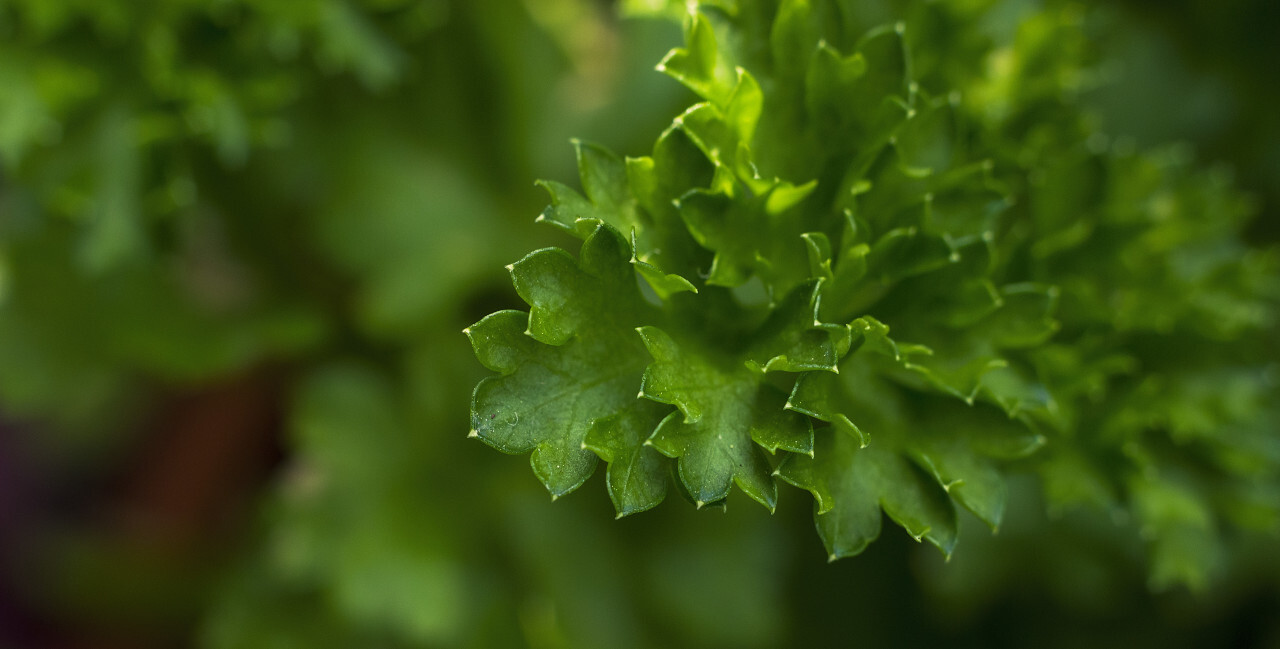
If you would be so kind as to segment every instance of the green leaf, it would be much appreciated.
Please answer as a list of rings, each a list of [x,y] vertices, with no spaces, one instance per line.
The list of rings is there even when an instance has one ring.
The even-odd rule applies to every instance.
[[[931,399],[929,407],[914,426],[920,434],[913,434],[904,447],[919,464],[927,469],[956,502],[970,511],[996,531],[1003,519],[1007,497],[1007,486],[997,461],[1022,459],[1035,453],[1046,444],[1046,438],[1029,429],[1022,423],[989,406],[970,406],[956,401]]]
[[[837,372],[837,362],[851,347],[851,327],[821,322],[819,318],[822,282],[818,280],[809,282],[795,289],[776,305],[770,317],[754,334],[756,342],[748,350],[746,364],[748,368],[762,372],[776,371],[795,372],[820,371]]]
[[[1006,495],[1003,479],[991,460],[1017,458],[1032,452],[1044,444],[1044,438],[988,407],[973,407],[942,397],[907,394],[883,378],[885,365],[909,367],[907,356],[888,335],[888,327],[867,317],[852,324],[854,336],[851,353],[841,362],[839,374],[809,373],[799,378],[788,401],[788,408],[833,424],[833,429],[864,447],[877,447],[880,453],[898,454],[933,476],[934,484],[995,529],[1001,523]]]
[[[734,482],[747,494],[771,510],[776,506],[776,485],[771,477],[772,467],[757,443],[773,452],[780,448],[797,452],[810,452],[813,432],[806,418],[783,409],[787,396],[733,357],[693,352],[656,327],[640,328],[640,333],[654,361],[644,373],[641,396],[677,406],[680,412],[669,415],[654,432],[648,443],[667,456],[679,459],[678,470],[682,484],[699,507],[724,500]]]
[[[818,286],[817,282],[790,293],[768,320],[728,347],[706,345],[696,340],[677,340],[658,327],[643,327],[639,331],[654,362],[645,370],[641,393],[646,398],[676,406],[680,410],[665,419],[647,442],[669,457],[677,458],[681,483],[698,506],[723,501],[734,482],[750,496],[772,510],[776,502],[776,486],[770,474],[773,466],[760,450],[811,453],[813,430],[807,418],[787,409],[786,393],[771,384],[767,372],[831,371],[849,343],[848,328],[817,322]]]
[[[1025,379],[1019,383],[1012,376],[991,384],[984,382],[989,373],[1008,367],[1009,350],[1044,343],[1058,328],[1054,317],[1058,289],[1031,283],[994,287],[989,279],[992,243],[986,236],[953,242],[941,241],[933,244],[877,243],[870,256],[869,274],[896,258],[896,265],[911,274],[900,277],[881,277],[877,288],[887,296],[874,304],[878,316],[895,327],[897,337],[921,346],[896,372],[902,381],[941,390],[971,402],[985,392],[996,401],[1012,405],[1025,400],[1034,389]],[[907,232],[895,238],[902,239],[915,236]],[[883,256],[875,255],[877,248],[884,250]]]
[[[583,245],[580,260],[575,260],[561,249],[545,249],[532,253],[509,267],[517,293],[531,306],[528,333],[535,339],[551,345],[561,345],[574,336],[608,336],[626,328],[649,309],[639,293],[630,263],[630,248],[618,231],[601,224]]]
[[[671,206],[674,195],[661,199],[660,194],[667,189],[655,168],[655,159],[662,162],[664,175],[690,173],[688,156],[671,150],[679,145],[663,145],[675,137],[661,138],[655,149],[655,158],[623,159],[601,146],[575,140],[579,172],[586,197],[564,185],[553,181],[539,182],[552,195],[552,203],[536,220],[556,226],[584,240],[604,223],[630,236],[633,254],[631,260],[636,270],[663,300],[678,292],[697,292],[696,286],[676,272],[666,272],[663,267],[674,268],[689,275],[689,244],[681,226],[671,223],[679,220]],[[644,198],[647,209],[639,209],[637,196]],[[637,186],[634,195],[630,186],[633,181]]]
[[[534,472],[556,498],[579,486],[593,471],[597,457],[582,445],[594,420],[614,415],[633,403],[647,356],[633,330],[635,325],[654,317],[638,290],[629,261],[629,248],[618,232],[603,224],[584,242],[578,262],[556,248],[535,252],[511,267],[518,292],[532,305],[530,315],[514,311],[497,312],[466,330],[480,361],[503,376],[486,379],[477,386],[472,402],[472,435],[507,454],[530,452]]]
[[[657,66],[658,70],[681,82],[700,96],[720,106],[726,105],[728,98],[737,82],[733,64],[725,59],[717,47],[717,38],[710,19],[703,12],[694,12],[685,30],[685,47],[672,50]]]
[[[638,399],[622,411],[594,420],[582,444],[608,463],[607,480],[609,493],[619,518],[656,507],[665,497],[669,472],[669,461],[645,443],[662,420],[671,411],[669,407],[648,400]]]
[[[759,85],[749,73],[739,70],[737,80],[723,107],[707,102],[695,105],[676,118],[675,123],[720,171],[728,171],[750,187],[758,191],[767,186],[761,182],[752,163],[750,149],[763,106],[763,95]]]
[[[808,259],[807,245],[801,236],[813,228],[799,208],[774,212],[769,209],[770,200],[776,193],[789,191],[786,185],[775,185],[763,196],[729,195],[698,190],[685,195],[679,202],[680,213],[698,244],[716,253],[706,282],[711,285],[733,287],[741,285],[755,275],[760,277],[773,295],[784,295],[807,277]],[[798,195],[806,195],[811,185]]]
[[[859,52],[845,57],[828,44],[823,41],[812,54],[813,60],[808,67],[805,90],[805,104],[808,116],[817,126],[820,132],[837,138],[850,128],[847,106],[859,93],[858,81],[867,73],[867,61]]]
[[[645,228],[632,230],[636,269],[663,299],[675,293],[696,290],[687,278],[697,278],[699,270],[708,267],[708,256],[689,235],[675,205],[677,199],[691,188],[710,184],[713,175],[712,166],[683,130],[673,124],[659,136],[651,156],[626,159],[628,181],[637,202],[647,219]]]
[[[942,488],[919,468],[901,456],[875,443],[864,448],[851,437],[833,429],[818,436],[813,456],[789,455],[776,472],[781,479],[811,492],[815,499],[815,521],[831,561],[856,555],[880,535],[881,509],[917,540],[927,539],[948,556],[956,542],[956,516]]]
[[[994,346],[1002,348],[1021,348],[1038,346],[1050,338],[1059,328],[1058,322],[1053,318],[1059,294],[1057,287],[1027,283],[1006,285],[1000,288],[998,307],[986,318],[977,323]]]
[[[890,136],[894,127],[907,117],[909,109],[906,100],[908,79],[905,50],[900,31],[894,27],[884,27],[872,31],[863,36],[852,54],[845,56],[825,42],[821,42],[813,49],[812,60],[806,73],[804,104],[808,115],[823,142],[839,153],[854,152],[865,154],[882,146]]]
[[[643,227],[636,212],[635,201],[629,189],[626,164],[623,159],[602,146],[574,140],[581,183],[586,197],[563,184],[552,181],[539,182],[551,195],[552,203],[538,218],[538,222],[546,222],[584,239],[595,231],[600,223],[606,223],[623,233],[630,233],[634,228]]]
[[[629,184],[639,203],[657,222],[665,224],[672,223],[682,228],[671,201],[687,192],[689,188],[703,186],[711,182],[713,170],[711,164],[694,141],[678,123],[674,123],[658,136],[651,156],[638,158],[628,158],[626,162]],[[673,218],[660,218],[668,214]]]
[[[472,401],[472,435],[505,453],[520,454],[532,451],[534,472],[555,497],[571,492],[594,472],[596,456],[580,447],[587,427],[575,418],[580,403],[585,405],[586,412],[608,415],[627,405],[626,388],[634,378],[625,371],[600,377],[592,376],[594,390],[583,390],[585,382],[569,378],[584,359],[563,353],[578,351],[579,345],[573,344],[563,351],[545,346],[524,334],[528,320],[524,312],[504,311],[489,316],[467,329],[479,357],[518,360],[503,377],[486,379],[477,386]],[[548,397],[542,389],[548,385],[556,389]]]
[[[637,259],[633,259],[636,271],[641,275],[660,298],[664,300],[675,294],[685,292],[698,293],[697,289],[690,281],[679,275],[672,273],[665,273],[653,265]]]
[[[815,50],[826,47],[822,37],[822,21],[832,17],[823,15],[827,5],[823,3],[814,3],[808,0],[783,0],[778,8],[770,34],[770,48],[776,68],[776,74],[783,78],[802,78],[805,71]]]

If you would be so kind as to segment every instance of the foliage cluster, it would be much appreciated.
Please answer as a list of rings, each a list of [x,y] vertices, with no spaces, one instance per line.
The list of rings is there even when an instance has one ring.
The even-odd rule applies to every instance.
[[[1139,152],[1096,131],[1074,99],[1089,84],[1087,50],[1071,7],[1026,16],[1010,34],[994,33],[985,3],[704,2],[687,21],[686,42],[658,67],[700,96],[659,138],[651,156],[624,159],[591,144],[577,146],[583,193],[547,182],[553,205],[539,218],[585,240],[578,261],[558,249],[539,250],[510,267],[516,289],[532,310],[496,312],[467,330],[482,363],[503,375],[479,384],[473,401],[473,433],[502,452],[532,452],[533,470],[555,497],[582,485],[601,458],[608,463],[608,487],[619,516],[651,508],[663,499],[669,475],[697,508],[725,501],[732,485],[773,511],[778,479],[813,492],[817,527],[832,559],[858,553],[880,533],[881,510],[913,536],[952,553],[959,505],[997,529],[1006,505],[1005,467],[1039,475],[1049,508],[1091,505],[1134,517],[1149,540],[1153,583],[1203,586],[1221,551],[1217,538],[1223,529],[1275,530],[1280,521],[1280,457],[1276,441],[1276,251],[1250,249],[1237,235],[1250,211],[1222,174],[1195,169],[1178,149]]]
[[[38,645],[10,620],[13,605],[60,634],[158,646],[196,631],[201,647],[637,646],[920,645],[967,638],[976,647],[1032,632],[1072,646],[1221,640],[1219,624],[1280,636],[1264,605],[1280,586],[1274,543],[1278,477],[1275,252],[1240,236],[1255,211],[1223,170],[1203,168],[1187,147],[1150,148],[1114,134],[1209,114],[1194,107],[1138,120],[1097,106],[1166,94],[1177,64],[1115,82],[1114,53],[1140,25],[1103,9],[1048,0],[804,1],[622,2],[630,20],[595,0],[150,0],[0,0],[0,492],[1,644]],[[183,413],[219,443],[275,432],[256,461],[277,463],[254,480],[188,436]],[[536,481],[465,436],[469,397],[475,434],[505,452],[531,452]],[[729,502],[725,516],[660,502],[672,488],[703,509],[747,496],[768,509]],[[215,503],[213,516],[167,511],[203,488]],[[906,534],[880,533],[882,514],[947,553],[919,552]],[[1242,176],[1266,175],[1264,137],[1256,138]],[[566,235],[583,240],[580,251],[540,250],[499,271],[535,246],[563,244]],[[1176,584],[1199,586],[1213,597],[1190,600]],[[214,405],[187,413],[191,394]]]

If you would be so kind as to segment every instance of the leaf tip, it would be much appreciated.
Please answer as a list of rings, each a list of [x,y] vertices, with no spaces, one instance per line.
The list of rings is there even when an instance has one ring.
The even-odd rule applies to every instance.
[[[696,509],[701,510],[706,504],[706,502],[701,500],[696,500],[695,503]]]
[[[471,438],[478,438],[479,436],[479,432],[475,429],[471,429],[466,437]]]
[[[829,554],[827,559],[829,563],[833,563],[840,558],[838,554],[833,552]]]

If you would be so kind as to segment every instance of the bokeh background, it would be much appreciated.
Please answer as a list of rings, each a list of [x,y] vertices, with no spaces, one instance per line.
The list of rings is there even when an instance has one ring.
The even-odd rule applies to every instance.
[[[698,512],[675,499],[653,511],[616,522],[600,476],[553,504],[520,458],[501,455],[466,437],[471,387],[484,375],[460,329],[494,310],[521,306],[502,267],[537,247],[575,244],[532,222],[548,200],[534,179],[575,180],[574,136],[639,156],[693,97],[652,67],[680,38],[680,23],[600,0],[0,0],[0,647],[622,647],[917,646],[1280,647],[1280,540],[1244,544],[1206,591],[1151,590],[1135,525],[1089,511],[1045,515],[1034,479],[1014,477],[1006,526],[995,536],[971,519],[949,563],[893,526],[861,557],[828,565],[812,526],[808,495],[784,488],[776,516],[734,495],[725,514]],[[1096,85],[1082,97],[1106,133],[1142,147],[1185,141],[1199,162],[1228,168],[1258,208],[1248,235],[1256,244],[1280,241],[1280,5],[1271,0],[1097,0],[1081,4],[1097,52]],[[1025,11],[1053,1],[1007,0],[992,3]]]

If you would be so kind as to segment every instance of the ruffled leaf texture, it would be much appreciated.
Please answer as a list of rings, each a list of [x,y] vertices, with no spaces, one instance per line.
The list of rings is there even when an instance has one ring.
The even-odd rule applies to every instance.
[[[1200,170],[1178,149],[1136,153],[1093,132],[1072,95],[1087,63],[1079,25],[1065,14],[1038,13],[1000,47],[966,38],[984,3],[886,3],[896,8],[830,0],[723,1],[703,3],[684,17],[686,40],[657,66],[699,97],[658,138],[649,156],[625,158],[594,144],[576,142],[581,190],[546,181],[552,205],[538,218],[584,241],[577,258],[557,248],[535,252],[510,267],[517,291],[531,309],[493,313],[467,330],[481,363],[500,374],[479,384],[472,403],[472,434],[504,453],[531,453],[534,472],[556,498],[580,486],[602,460],[618,517],[661,503],[670,484],[698,507],[722,504],[735,489],[773,511],[780,480],[813,493],[816,528],[831,559],[857,554],[880,534],[882,513],[914,537],[952,553],[961,508],[998,530],[1004,515],[1008,471],[1032,471],[1041,477],[1046,508],[1089,506],[1130,513],[1149,544],[1153,586],[1208,583],[1227,528],[1277,529],[1280,520],[1280,453],[1276,349],[1277,255],[1241,242],[1249,207],[1221,173]]]

